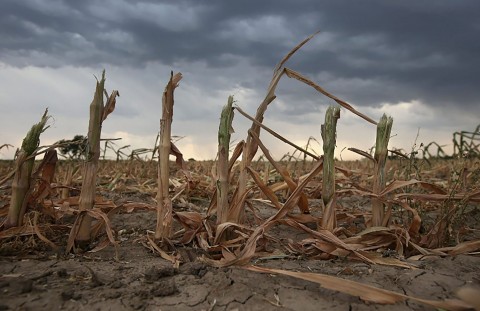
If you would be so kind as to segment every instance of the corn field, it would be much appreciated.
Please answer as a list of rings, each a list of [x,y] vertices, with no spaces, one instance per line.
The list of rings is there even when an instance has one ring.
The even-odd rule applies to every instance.
[[[395,116],[384,115],[377,122],[326,90],[307,77],[287,67],[288,61],[312,36],[293,48],[276,66],[264,99],[259,105],[255,116],[250,116],[230,96],[219,115],[218,152],[214,161],[185,160],[171,133],[175,105],[174,93],[181,90],[182,73],[171,73],[162,96],[162,112],[157,140],[152,147],[125,153],[126,146],[115,150],[110,141],[101,140],[101,124],[114,117],[119,92],[115,90],[109,95],[105,89],[105,72],[97,83],[90,109],[89,135],[49,146],[40,146],[41,133],[48,130],[48,110],[28,133],[14,161],[0,161],[0,285],[6,308],[17,308],[23,303],[38,308],[104,307],[92,292],[101,289],[103,302],[108,301],[109,307],[123,309],[236,310],[289,308],[301,310],[321,304],[318,297],[328,296],[333,309],[359,308],[372,303],[389,310],[393,305],[410,309],[432,308],[454,310],[480,309],[478,270],[480,243],[480,166],[479,129],[453,133],[454,153],[451,157],[435,142],[415,148],[408,153],[388,145]],[[275,105],[275,89],[282,78],[290,78],[311,87],[337,104],[328,108],[317,133],[312,133],[306,146],[299,146],[286,139],[287,134],[270,129],[264,115],[270,105]],[[376,127],[375,146],[371,152],[351,147],[362,159],[354,161],[338,161],[334,156],[337,135],[336,128],[344,113],[352,113],[364,120],[365,126]],[[272,135],[281,143],[290,146],[294,152],[281,156],[272,154],[262,140],[263,135]],[[235,122],[252,122],[244,140],[233,145],[230,139]],[[41,290],[55,292],[54,299],[28,301]],[[76,145],[70,159],[58,160],[57,151]],[[115,152],[116,160],[102,160],[108,148]],[[441,272],[452,276],[447,281]]]

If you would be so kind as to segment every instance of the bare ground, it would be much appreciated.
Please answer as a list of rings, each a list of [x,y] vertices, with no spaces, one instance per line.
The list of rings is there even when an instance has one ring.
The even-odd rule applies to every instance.
[[[213,268],[195,258],[200,254],[197,250],[186,247],[180,249],[183,258],[191,258],[176,270],[170,263],[140,244],[145,231],[155,227],[155,212],[138,211],[133,213],[116,215],[113,222],[115,229],[120,230],[119,261],[115,260],[113,246],[98,252],[81,255],[59,256],[48,251],[16,256],[0,256],[0,310],[246,310],[431,310],[430,307],[408,301],[394,305],[367,304],[358,298],[322,288],[317,284],[285,276],[252,272],[239,267]],[[282,256],[274,256],[252,262],[259,266],[289,270],[321,273],[361,282],[400,293],[428,299],[454,298],[456,290],[465,285],[480,286],[480,257],[461,256],[443,258],[433,257],[422,262],[418,269],[409,269],[367,264],[344,259],[326,260],[312,260]],[[283,226],[279,231],[292,230]],[[290,232],[294,236],[299,232]]]

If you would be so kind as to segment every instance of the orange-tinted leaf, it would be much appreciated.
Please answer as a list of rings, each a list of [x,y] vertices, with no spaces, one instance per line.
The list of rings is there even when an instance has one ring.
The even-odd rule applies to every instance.
[[[255,272],[277,274],[285,275],[304,280],[316,283],[324,288],[337,291],[354,296],[358,297],[367,302],[370,302],[382,304],[393,304],[404,301],[408,299],[428,305],[437,308],[441,308],[451,310],[465,310],[471,308],[472,306],[460,300],[430,300],[413,297],[380,288],[357,282],[328,275],[315,273],[286,271],[288,270],[273,269],[255,266],[248,266],[243,269]]]
[[[116,97],[121,95],[119,93],[117,90],[113,90],[110,96],[108,97],[107,102],[103,111],[102,122],[108,117],[108,115],[114,111],[116,103]]]

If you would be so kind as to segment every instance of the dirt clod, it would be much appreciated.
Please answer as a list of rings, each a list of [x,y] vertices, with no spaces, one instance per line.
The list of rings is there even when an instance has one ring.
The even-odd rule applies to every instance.
[[[9,282],[9,292],[13,294],[24,294],[29,293],[32,291],[33,287],[33,281],[29,279],[25,279],[19,278],[18,279],[14,279]]]
[[[178,292],[178,290],[175,284],[174,280],[163,280],[155,284],[151,290],[151,294],[156,297],[164,297],[173,295]]]
[[[200,277],[200,278],[204,276],[208,270],[208,266],[201,262],[189,262],[180,267],[180,272],[183,274],[187,274],[196,276]]]
[[[66,269],[60,269],[56,271],[56,275],[61,278],[64,278],[68,277],[68,273]]]
[[[152,267],[148,269],[145,273],[145,280],[147,283],[151,283],[158,280],[162,278],[169,277],[175,275],[176,271],[173,267],[167,267],[169,266],[165,267],[159,267],[161,268],[156,267]]]
[[[73,300],[77,300],[81,299],[82,295],[82,294],[77,292],[72,288],[71,288],[61,292],[61,297],[64,301]]]
[[[114,289],[118,289],[123,287],[125,286],[124,283],[118,280],[113,281],[110,285],[110,287]]]

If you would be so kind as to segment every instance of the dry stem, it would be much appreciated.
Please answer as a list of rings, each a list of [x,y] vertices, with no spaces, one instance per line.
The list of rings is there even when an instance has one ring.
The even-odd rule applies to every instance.
[[[323,141],[324,158],[323,177],[322,198],[324,206],[321,227],[332,232],[336,227],[335,194],[335,176],[334,153],[336,141],[336,127],[337,121],[340,117],[340,108],[331,106],[327,110],[325,118],[325,124],[322,125],[321,130],[321,134]]]
[[[182,77],[181,73],[174,74],[171,72],[170,79],[163,93],[162,104],[162,118],[160,121],[160,143],[159,150],[158,173],[157,211],[157,223],[155,233],[155,239],[169,238],[171,234],[172,216],[172,204],[171,199],[169,196],[169,156],[171,149],[171,126],[173,118],[174,95],[174,91]]]
[[[15,163],[15,174],[12,183],[12,194],[7,219],[5,225],[6,228],[18,226],[21,226],[23,222],[23,217],[26,210],[27,202],[27,198],[31,190],[30,188],[32,183],[31,179],[35,158],[34,153],[40,142],[40,135],[49,127],[46,127],[48,109],[47,108],[39,123],[33,125],[22,142],[22,146],[17,156],[17,159]]]
[[[232,106],[233,104],[233,97],[229,96],[227,105],[222,110],[218,134],[218,153],[217,172],[218,176],[217,185],[217,224],[220,224],[229,221],[229,206],[228,202],[229,182],[229,149],[231,133],[233,132],[232,125],[233,117],[234,115]]]
[[[97,80],[94,97],[90,105],[90,113],[88,134],[86,159],[83,168],[83,179],[79,202],[79,207],[80,213],[78,217],[78,230],[75,237],[75,243],[82,248],[87,247],[90,242],[91,236],[91,229],[92,217],[86,212],[93,209],[95,201],[97,171],[100,154],[100,143],[102,123],[115,108],[116,98],[119,94],[118,91],[113,91],[109,98],[104,88],[105,80],[105,70],[104,70],[100,81]],[[104,92],[107,96],[107,104],[104,106]],[[74,234],[73,229],[71,234]]]
[[[387,149],[391,131],[393,120],[391,117],[387,117],[384,113],[377,126],[376,144],[374,158],[375,159],[373,193],[378,194],[386,187],[385,171],[385,166],[388,153],[388,149]],[[389,219],[385,219],[385,212],[383,202],[376,198],[372,198],[372,226],[383,226],[387,225]]]

